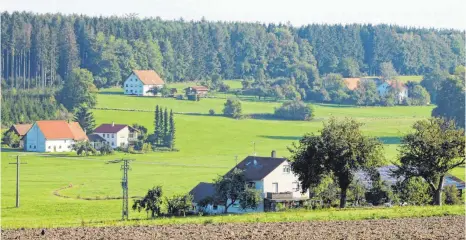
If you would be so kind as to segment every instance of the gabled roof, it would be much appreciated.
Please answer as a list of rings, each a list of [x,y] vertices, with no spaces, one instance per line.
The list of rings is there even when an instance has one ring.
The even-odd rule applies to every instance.
[[[45,139],[49,140],[60,139],[86,140],[88,139],[86,135],[80,126],[79,123],[75,122],[68,123],[67,121],[61,120],[43,120],[41,121],[37,121],[36,123],[38,127],[44,135]]]
[[[345,84],[349,90],[353,90],[357,88],[358,84],[361,80],[361,78],[345,78],[343,79]]]
[[[94,133],[116,133],[120,131],[126,127],[128,127],[128,125],[122,124],[101,124],[101,125],[97,127],[94,131]]]
[[[400,90],[402,90],[408,87],[403,83],[403,82],[395,80],[390,80],[386,82],[390,85],[388,86],[390,86],[395,89]]]
[[[198,91],[208,91],[209,89],[207,87],[203,86],[193,86],[189,87],[190,89]]]
[[[26,135],[26,134],[32,126],[32,124],[16,124],[11,126],[10,130],[14,130],[19,136],[23,136]]]
[[[284,158],[262,157],[254,156],[248,156],[234,167],[243,170],[245,175],[246,179],[250,181],[256,181],[261,180],[264,178],[274,170],[281,164],[287,160]],[[227,174],[233,171],[233,167]]]
[[[164,84],[164,82],[160,76],[153,70],[133,70],[133,73],[141,80],[144,85],[160,85]]]
[[[200,183],[193,188],[189,193],[189,194],[193,196],[193,202],[195,202],[197,203],[205,198],[210,196],[210,197],[214,196],[215,192],[215,187],[213,183],[200,182]]]

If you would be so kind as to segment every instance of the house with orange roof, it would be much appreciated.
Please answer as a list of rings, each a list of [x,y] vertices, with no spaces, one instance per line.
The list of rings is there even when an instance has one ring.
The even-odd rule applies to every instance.
[[[78,122],[69,122],[62,120],[43,120],[39,121],[36,121],[27,132],[23,139],[24,141],[24,147],[25,151],[38,152],[68,152],[72,150],[72,146],[78,141],[87,141],[88,137],[81,127]]]
[[[394,90],[398,101],[400,103],[405,99],[408,97],[408,87],[402,82],[395,80],[390,80],[384,82],[377,86],[377,90],[380,96],[384,96],[392,90]]]
[[[124,82],[123,86],[125,95],[149,96],[157,95],[152,91],[154,88],[162,88],[165,84],[164,80],[153,70],[133,70],[131,74],[127,78]]]

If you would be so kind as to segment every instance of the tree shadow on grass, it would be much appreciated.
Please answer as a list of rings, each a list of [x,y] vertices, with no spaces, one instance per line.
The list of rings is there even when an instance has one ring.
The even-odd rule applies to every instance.
[[[101,92],[97,93],[99,94],[106,95],[124,95],[123,91],[121,92],[105,91]]]
[[[261,135],[258,137],[264,138],[278,140],[285,140],[298,141],[303,137],[297,136],[273,136],[265,135]]]
[[[401,142],[401,137],[390,137],[385,136],[381,137],[378,137],[379,140],[384,144],[400,144]]]

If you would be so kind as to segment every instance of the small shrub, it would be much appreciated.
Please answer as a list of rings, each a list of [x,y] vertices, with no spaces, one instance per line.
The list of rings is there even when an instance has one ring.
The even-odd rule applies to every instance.
[[[207,219],[206,220],[205,219],[203,223],[204,225],[213,224],[213,219]]]
[[[209,110],[209,115],[211,115],[211,116],[215,115],[215,111],[212,109]]]
[[[275,110],[275,115],[278,119],[279,118],[290,120],[310,120],[314,117],[314,113],[313,108],[309,105],[304,103],[304,102],[295,100],[297,101],[295,101],[287,102],[283,103],[281,107],[276,109]]]
[[[241,118],[242,114],[242,109],[241,102],[237,99],[228,99],[224,105],[223,114],[228,117],[237,118],[235,119]]]

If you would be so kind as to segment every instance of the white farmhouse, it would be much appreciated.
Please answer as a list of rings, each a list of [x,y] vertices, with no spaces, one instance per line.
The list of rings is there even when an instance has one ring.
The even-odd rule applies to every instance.
[[[124,82],[123,89],[124,87],[124,94],[127,95],[150,96],[156,95],[150,89],[157,88],[162,88],[165,83],[157,73],[153,70],[133,70],[132,72]]]
[[[133,142],[137,141],[137,131],[129,126],[122,124],[116,124],[113,122],[110,124],[102,124],[95,129],[93,134],[96,134],[102,138],[113,148],[121,147],[122,148],[126,148]],[[97,142],[91,142],[92,145],[97,144]]]
[[[398,102],[402,103],[401,102],[408,97],[408,90],[407,86],[403,83],[395,80],[392,80],[384,82],[377,86],[377,90],[380,96],[385,96],[391,89],[395,90]]]
[[[25,151],[38,152],[67,152],[71,151],[73,144],[77,141],[89,140],[78,122],[69,122],[62,120],[44,120],[35,122],[23,138]]]
[[[239,163],[232,169],[229,172],[236,168],[243,170],[249,186],[258,190],[261,194],[262,201],[256,209],[251,209],[241,210],[238,200],[228,208],[228,213],[239,213],[257,211],[257,212],[268,211],[274,211],[276,204],[280,202],[295,203],[309,199],[309,192],[302,193],[298,178],[291,170],[289,161],[284,158],[277,158],[274,150],[271,157],[265,157],[249,156]],[[199,183],[196,187],[191,190],[190,194],[193,195],[193,204],[196,212],[203,210],[198,204],[203,199],[214,194],[215,191],[213,183]],[[206,206],[204,211],[211,213],[223,213],[225,208],[225,203],[217,201]],[[228,200],[227,204],[231,204],[231,200]]]

